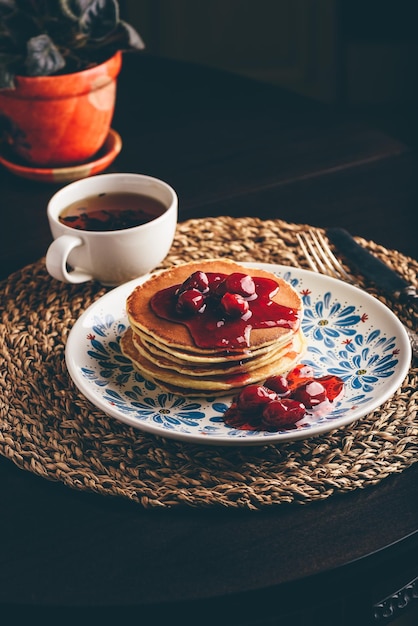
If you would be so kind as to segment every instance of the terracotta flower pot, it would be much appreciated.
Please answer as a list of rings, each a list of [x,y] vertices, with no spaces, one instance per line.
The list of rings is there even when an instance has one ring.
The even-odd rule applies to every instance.
[[[118,51],[115,55],[102,64],[76,73],[57,76],[25,77],[21,76],[15,78],[16,90],[0,90],[0,127],[14,153],[29,164],[40,166],[62,166],[82,163],[96,153],[103,145],[108,135],[114,111],[116,92],[116,80],[121,68],[122,60],[122,53]]]

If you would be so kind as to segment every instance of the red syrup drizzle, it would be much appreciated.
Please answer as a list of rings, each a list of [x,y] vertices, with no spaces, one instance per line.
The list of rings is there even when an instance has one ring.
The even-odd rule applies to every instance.
[[[223,348],[227,351],[241,350],[250,347],[250,334],[252,329],[279,327],[297,329],[300,322],[299,311],[276,303],[271,298],[278,292],[279,286],[277,282],[269,278],[253,277],[256,293],[244,299],[248,304],[249,313],[237,317],[228,315],[221,305],[221,295],[225,295],[220,286],[231,275],[207,272],[206,274],[208,281],[207,290],[203,291],[204,309],[187,315],[176,310],[179,291],[187,282],[161,290],[152,297],[150,304],[153,311],[156,315],[169,321],[185,325],[189,330],[195,344],[201,348]]]
[[[273,432],[284,429],[291,430],[302,426],[297,424],[306,417],[315,417],[327,415],[342,397],[344,393],[344,384],[342,379],[334,375],[327,375],[320,377],[314,377],[312,368],[304,364],[299,364],[289,372],[287,376],[282,375],[272,376],[262,384],[253,384],[243,388],[233,400],[230,406],[225,412],[223,417],[226,424],[234,428],[244,430]]]

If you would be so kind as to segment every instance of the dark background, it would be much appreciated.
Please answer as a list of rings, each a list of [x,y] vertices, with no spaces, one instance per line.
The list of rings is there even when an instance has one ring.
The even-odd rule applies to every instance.
[[[418,73],[417,3],[412,0],[260,0],[256,3],[252,0],[212,0],[206,3],[187,0],[124,0],[120,3],[122,15],[135,26],[144,38],[147,51],[153,55],[193,62],[222,69],[279,85],[342,109],[361,113],[372,123],[415,145],[418,141],[417,107]]]

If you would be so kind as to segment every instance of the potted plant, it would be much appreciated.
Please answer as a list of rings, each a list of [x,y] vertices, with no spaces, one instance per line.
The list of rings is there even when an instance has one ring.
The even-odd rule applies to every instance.
[[[116,91],[116,81],[122,64],[122,52],[144,49],[143,41],[134,28],[120,19],[118,2],[114,0],[0,0],[0,138],[27,164],[44,167],[61,167],[84,162],[97,152],[106,140],[113,115]]]

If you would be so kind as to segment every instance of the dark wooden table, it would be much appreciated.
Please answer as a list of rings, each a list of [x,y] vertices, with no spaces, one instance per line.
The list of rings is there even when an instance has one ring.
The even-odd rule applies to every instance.
[[[285,505],[260,512],[220,510],[144,510],[134,503],[73,490],[18,469],[12,462],[0,456],[0,615],[12,614],[15,620],[40,617],[57,612],[57,623],[83,618],[95,623],[135,618],[138,624],[301,624],[341,625],[371,623],[372,606],[418,577],[418,466],[388,478],[375,487],[302,506]],[[320,226],[343,225],[353,233],[418,258],[416,176],[418,169],[415,147],[374,125],[277,89],[216,71],[145,56],[125,57],[113,126],[123,135],[123,150],[109,171],[141,172],[163,178],[178,190],[181,219],[222,215],[270,217]],[[45,209],[48,199],[60,185],[30,182],[0,169],[0,279],[43,256],[50,241]]]

